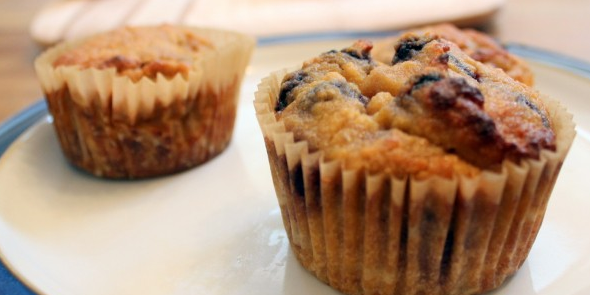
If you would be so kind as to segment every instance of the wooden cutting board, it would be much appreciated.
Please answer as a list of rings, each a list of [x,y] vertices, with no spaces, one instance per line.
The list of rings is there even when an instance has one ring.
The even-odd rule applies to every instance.
[[[33,39],[43,45],[50,45],[62,40],[78,37],[127,25],[148,25],[164,23],[198,26],[210,26],[235,30],[261,37],[324,32],[389,30],[442,21],[474,23],[487,20],[506,0],[424,0],[402,1],[380,0],[193,0],[62,0],[53,2],[41,9],[31,23],[30,30]]]

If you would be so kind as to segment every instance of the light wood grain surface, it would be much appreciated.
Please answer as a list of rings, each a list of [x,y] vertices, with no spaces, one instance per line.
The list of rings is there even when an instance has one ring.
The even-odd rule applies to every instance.
[[[495,16],[492,21],[485,25],[484,29],[502,41],[526,44],[572,56],[590,63],[590,22],[588,18],[590,14],[590,1],[584,0],[508,0],[506,4]],[[35,75],[32,64],[35,57],[40,51],[39,47],[29,38],[28,27],[30,22],[40,7],[52,0],[1,0],[0,6],[0,123],[13,116],[42,97]]]

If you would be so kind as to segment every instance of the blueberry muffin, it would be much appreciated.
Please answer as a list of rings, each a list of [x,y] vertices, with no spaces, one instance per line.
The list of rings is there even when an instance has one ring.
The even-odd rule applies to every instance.
[[[223,151],[231,139],[235,117],[240,84],[254,44],[253,38],[232,32],[162,25],[154,27],[126,27],[80,40],[64,43],[48,50],[37,59],[35,65],[64,155],[74,165],[97,176],[109,178],[143,178],[173,173],[193,167],[210,159]]]
[[[459,29],[451,24],[439,24],[420,28],[408,31],[417,34],[428,34],[446,39],[454,43],[463,51],[473,59],[490,66],[502,69],[512,78],[527,85],[532,86],[534,82],[534,78],[530,69],[526,63],[518,57],[511,54],[505,49],[495,40],[484,33],[471,29]],[[374,58],[384,63],[391,63],[396,50],[400,50],[394,46],[398,43],[399,36],[388,37],[375,43],[375,49],[373,50]],[[402,51],[406,48],[401,48]]]
[[[303,63],[299,70],[276,72],[260,83],[255,102],[257,116],[264,138],[275,189],[292,250],[301,264],[323,282],[347,294],[478,294],[498,287],[523,264],[539,229],[553,185],[575,135],[571,116],[556,102],[508,76],[505,72],[476,61],[452,42],[433,35],[409,33],[399,37],[391,64],[384,64],[371,58],[371,42],[360,41],[340,51],[329,51]]]

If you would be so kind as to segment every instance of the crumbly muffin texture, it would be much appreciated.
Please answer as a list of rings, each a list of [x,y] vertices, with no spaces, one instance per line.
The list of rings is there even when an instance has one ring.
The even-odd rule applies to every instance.
[[[301,69],[288,74],[283,80],[275,111],[277,116],[294,135],[297,140],[307,140],[311,150],[323,150],[326,158],[342,160],[345,168],[362,169],[368,172],[384,172],[397,176],[412,175],[419,178],[437,175],[450,178],[454,175],[474,176],[482,169],[495,169],[505,160],[517,162],[523,158],[538,158],[541,149],[555,150],[555,137],[550,119],[538,93],[522,83],[516,81],[500,69],[488,66],[475,60],[453,43],[436,35],[407,33],[399,38],[395,46],[395,53],[390,64],[382,63],[371,58],[372,43],[362,40],[340,51],[330,51],[304,63]]]
[[[490,66],[501,69],[514,79],[527,85],[531,86],[534,82],[533,73],[525,62],[516,56],[512,55],[499,44],[496,40],[485,34],[472,29],[460,29],[451,24],[441,24],[428,26],[408,31],[412,33],[421,35],[426,34],[446,39],[456,44],[459,48],[473,59]],[[376,42],[373,52],[375,59],[385,63],[390,63],[394,57],[395,53],[395,45],[399,40],[400,36],[393,36]]]
[[[181,28],[168,25],[153,27],[128,27],[95,36],[86,40],[81,44],[58,57],[53,63],[54,67],[63,66],[74,66],[84,69],[92,68],[99,69],[115,68],[118,74],[127,76],[136,82],[143,77],[155,79],[157,75],[161,74],[168,78],[172,78],[177,74],[182,74],[185,78],[198,57],[200,51],[214,48],[212,43],[204,38],[197,35],[188,28]]]

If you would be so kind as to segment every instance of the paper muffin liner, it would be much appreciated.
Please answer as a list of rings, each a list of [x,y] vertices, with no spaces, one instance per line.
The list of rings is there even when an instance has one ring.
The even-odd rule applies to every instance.
[[[572,118],[558,102],[546,98],[546,104],[556,131],[557,147],[555,152],[543,150],[538,160],[527,159],[518,164],[507,161],[503,163],[500,172],[482,170],[479,176],[472,178],[457,176],[447,179],[435,176],[420,181],[410,176],[400,179],[384,174],[370,175],[360,171],[344,169],[340,162],[326,160],[320,152],[310,153],[307,141],[296,141],[284,124],[276,119],[274,108],[280,89],[280,83],[287,70],[271,74],[260,83],[254,103],[260,127],[263,133],[275,189],[291,248],[302,265],[322,281],[347,294],[474,294],[497,288],[523,264],[531,248],[543,219],[548,200],[562,164],[575,135]]]
[[[253,39],[245,35],[219,30],[190,28],[195,34],[208,40],[214,45],[214,49],[204,47],[198,52],[199,56],[185,78],[180,74],[169,79],[160,74],[154,79],[144,77],[136,82],[125,76],[117,74],[114,68],[103,70],[92,68],[82,70],[75,66],[53,67],[52,63],[64,52],[82,42],[81,40],[64,43],[44,52],[35,62],[35,68],[44,93],[63,152],[71,163],[98,176],[110,178],[140,178],[172,173],[186,169],[207,161],[224,150],[232,136],[241,82],[255,43]]]

